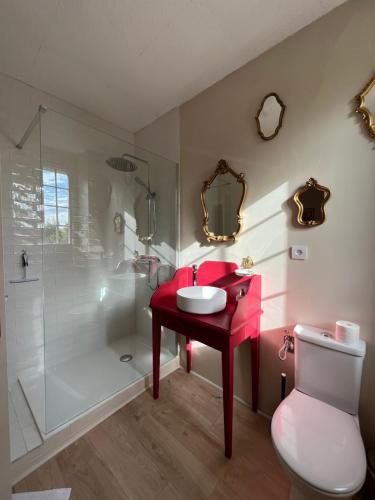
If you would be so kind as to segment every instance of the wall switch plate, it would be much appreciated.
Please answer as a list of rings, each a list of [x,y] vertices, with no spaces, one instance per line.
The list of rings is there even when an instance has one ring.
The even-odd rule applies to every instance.
[[[291,248],[291,258],[294,260],[306,260],[308,256],[308,247],[303,245],[293,245]]]

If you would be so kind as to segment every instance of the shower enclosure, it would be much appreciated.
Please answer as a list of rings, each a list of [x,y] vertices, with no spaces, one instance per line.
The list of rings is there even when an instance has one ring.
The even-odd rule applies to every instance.
[[[178,227],[177,204],[177,165],[172,162],[53,111],[42,109],[33,122],[24,143],[2,155],[1,171],[7,335],[9,389],[12,401],[23,396],[43,437],[151,372],[152,365],[150,296],[159,283],[170,278],[176,268]],[[176,339],[171,333],[163,338],[162,362],[166,363],[177,355]]]

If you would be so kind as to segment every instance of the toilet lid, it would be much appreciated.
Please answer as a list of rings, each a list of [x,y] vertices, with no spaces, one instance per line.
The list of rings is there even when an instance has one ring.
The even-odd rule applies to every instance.
[[[273,417],[271,429],[273,442],[281,458],[292,471],[313,487],[325,493],[340,494],[353,493],[361,487],[364,481],[366,473],[366,459],[364,447],[357,422],[353,416],[294,389],[291,394],[279,405]]]

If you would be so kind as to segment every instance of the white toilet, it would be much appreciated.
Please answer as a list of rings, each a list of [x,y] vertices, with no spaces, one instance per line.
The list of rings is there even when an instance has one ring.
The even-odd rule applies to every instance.
[[[280,459],[290,476],[292,486],[290,498],[294,500],[301,499],[350,498],[362,487],[366,474],[366,456],[360,432],[357,414],[363,363],[366,347],[364,340],[354,346],[335,341],[332,334],[310,326],[296,325],[295,330],[295,389],[280,404],[273,416],[271,430],[273,443]]]

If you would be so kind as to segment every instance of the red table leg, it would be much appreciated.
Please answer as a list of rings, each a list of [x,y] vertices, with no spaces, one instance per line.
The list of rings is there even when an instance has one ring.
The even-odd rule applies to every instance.
[[[154,313],[152,320],[152,330],[153,352],[153,397],[158,400],[159,394],[159,390],[160,368],[160,355],[161,333],[161,325],[160,321],[156,319],[156,315]]]
[[[257,333],[250,339],[251,345],[251,368],[252,382],[251,380],[252,388],[252,410],[256,412],[258,408],[259,388],[259,379],[260,357],[260,320],[258,320]]]
[[[233,417],[233,377],[234,355],[234,348],[230,339],[228,341],[222,352],[222,366],[223,396],[224,418],[225,455],[227,458],[231,458],[232,454],[232,439]]]
[[[192,365],[192,342],[190,338],[188,337],[186,337],[186,369],[188,373],[190,373]]]

